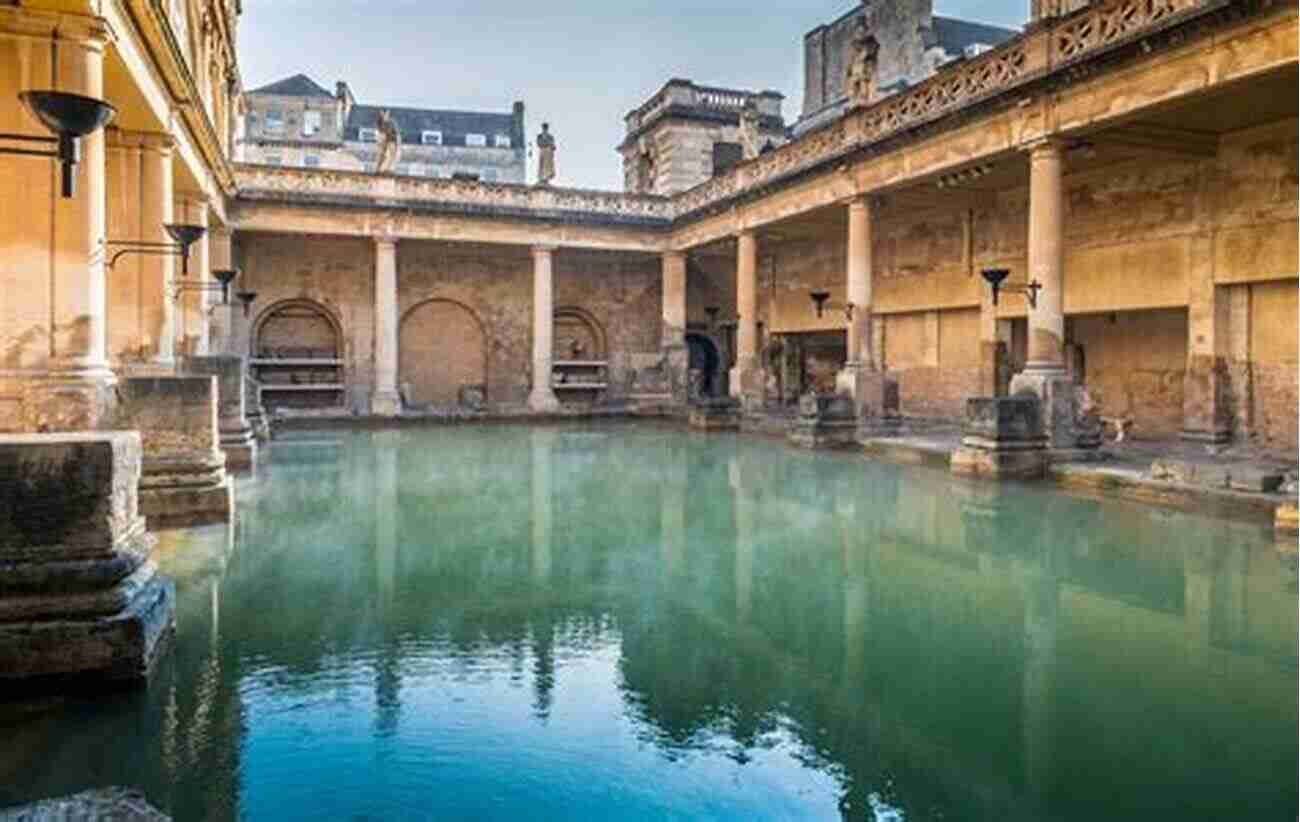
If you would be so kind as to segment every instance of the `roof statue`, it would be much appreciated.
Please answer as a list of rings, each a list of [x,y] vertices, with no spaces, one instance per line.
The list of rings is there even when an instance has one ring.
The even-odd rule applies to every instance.
[[[870,32],[865,18],[859,17],[855,24],[850,46],[844,81],[844,93],[852,105],[862,105],[870,103],[874,95],[876,66],[879,49],[879,41]]]
[[[760,116],[756,101],[752,97],[747,99],[739,116],[739,135],[743,150],[743,155],[746,160],[756,158],[761,153]]]
[[[536,143],[538,148],[538,170],[537,185],[546,186],[550,185],[555,176],[555,162],[556,142],[554,136],[549,132],[549,123],[542,123],[542,130],[537,137]]]
[[[395,168],[400,157],[402,140],[400,132],[389,112],[385,110],[379,113],[377,126],[380,133],[375,172],[379,174],[391,173]]]

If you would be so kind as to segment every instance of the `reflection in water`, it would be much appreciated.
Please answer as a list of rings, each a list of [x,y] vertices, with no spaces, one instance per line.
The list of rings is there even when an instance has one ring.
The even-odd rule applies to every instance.
[[[626,425],[591,430],[494,427],[352,434],[277,444],[269,466],[241,485],[238,525],[165,534],[158,561],[178,582],[178,644],[148,689],[138,693],[8,708],[0,712],[0,805],[112,783],[137,785],[178,818],[566,818],[1138,820],[1178,808],[1180,818],[1294,818],[1296,754],[1294,559],[1279,556],[1268,533],[1251,526],[1003,486],[958,483],[943,475],[737,439]]]

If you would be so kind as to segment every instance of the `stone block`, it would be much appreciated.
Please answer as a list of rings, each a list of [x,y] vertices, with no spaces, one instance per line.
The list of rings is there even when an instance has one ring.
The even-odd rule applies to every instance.
[[[715,398],[700,401],[692,405],[689,413],[688,424],[693,429],[710,431],[727,430],[736,430],[740,428],[741,416],[739,402],[729,398]]]
[[[858,426],[854,399],[846,394],[818,394],[808,393],[800,398],[799,415],[791,422],[787,431],[787,438],[793,443],[808,448],[838,447],[852,444],[855,440]]]
[[[127,378],[121,382],[116,424],[140,431],[144,449],[138,506],[151,527],[174,527],[228,521],[233,512],[233,498],[226,470],[227,457],[219,447],[218,380],[212,376]]]
[[[1002,479],[1033,479],[1043,476],[1047,468],[1046,438],[1042,425],[1042,416],[1037,399],[1032,395],[968,398],[961,447],[953,452],[950,462],[951,473]]]
[[[998,479],[1038,479],[1045,475],[1047,464],[1047,457],[1044,449],[1007,451],[965,446],[954,450],[950,459],[950,469],[953,474]]]
[[[0,436],[0,692],[49,688],[51,682],[90,680],[128,680],[146,677],[174,626],[174,589],[147,558],[152,542],[139,511],[137,492],[143,465],[141,438],[137,432]]]
[[[257,436],[249,418],[247,361],[242,357],[230,355],[214,356],[191,356],[184,359],[184,370],[187,374],[216,377],[218,381],[218,428],[220,435],[220,446],[226,455],[226,467],[231,470],[243,470],[251,468],[257,457]]]
[[[1101,423],[1096,411],[1085,400],[1081,400],[1079,388],[1070,376],[1064,373],[1027,373],[1017,374],[1012,380],[1010,388],[1012,396],[1031,396],[1037,398],[1042,431],[1047,440],[1047,448],[1068,450],[1098,447],[1101,443]]]
[[[66,797],[41,801],[0,810],[0,822],[73,822],[77,820],[111,820],[115,822],[168,822],[172,818],[150,806],[143,794],[138,791],[117,787],[89,791]]]

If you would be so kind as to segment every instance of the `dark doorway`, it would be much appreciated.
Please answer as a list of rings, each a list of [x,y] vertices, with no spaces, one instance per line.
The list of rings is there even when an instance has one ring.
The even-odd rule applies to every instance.
[[[690,401],[717,396],[719,388],[720,355],[715,344],[708,336],[687,333],[686,338],[689,354],[688,375],[689,397]]]

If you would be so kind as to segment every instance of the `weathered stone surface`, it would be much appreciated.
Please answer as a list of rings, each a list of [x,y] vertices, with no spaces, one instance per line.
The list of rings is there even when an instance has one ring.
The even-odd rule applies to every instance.
[[[119,425],[139,430],[144,444],[143,468],[139,488],[139,508],[151,527],[173,527],[228,521],[233,513],[233,498],[226,470],[226,456],[219,447],[218,379],[213,376],[127,378],[122,381],[117,419]],[[189,358],[200,360],[218,360],[238,358]]]
[[[47,800],[0,810],[0,822],[82,822],[86,820],[102,820],[106,822],[168,822],[171,818],[151,806],[141,792],[124,788],[115,787],[90,791],[66,797]]]
[[[1277,509],[1275,516],[1275,527],[1278,532],[1289,534],[1300,532],[1300,509],[1294,501],[1280,505]]]
[[[698,402],[691,407],[689,415],[689,424],[691,428],[701,430],[736,430],[740,428],[741,416],[739,403],[731,398],[715,398]]]
[[[808,448],[836,447],[852,444],[856,437],[858,425],[853,398],[845,394],[818,394],[808,393],[800,398],[800,414],[790,423],[786,437],[793,443]]]
[[[1037,400],[1032,394],[1009,397],[970,398],[967,403],[967,413],[963,431],[962,446],[953,452],[950,462],[951,471],[956,474],[1001,478],[1036,479],[1044,474],[1048,462],[1045,448],[1047,440],[1042,427],[1043,421]]]
[[[194,356],[185,358],[183,365],[186,372],[193,375],[214,376],[218,379],[218,428],[220,435],[220,446],[226,455],[226,467],[231,470],[243,470],[251,467],[257,457],[257,439],[248,415],[248,373],[247,362],[243,357],[226,355],[222,356]]]
[[[142,468],[140,435],[135,433],[0,436],[0,692],[48,687],[48,682],[86,679],[126,680],[146,677],[174,624],[174,588],[146,558],[153,542],[138,511],[137,490]]]

